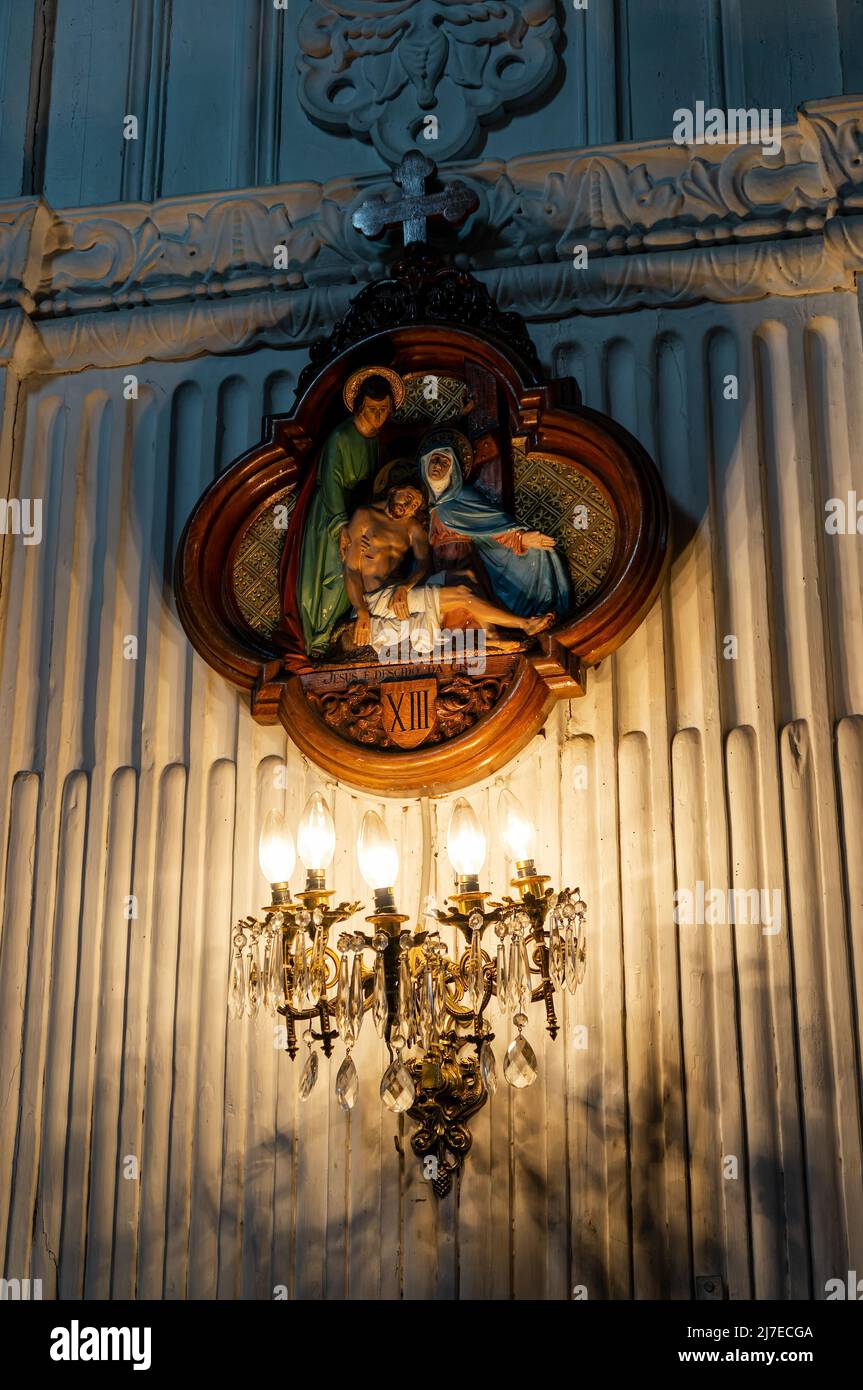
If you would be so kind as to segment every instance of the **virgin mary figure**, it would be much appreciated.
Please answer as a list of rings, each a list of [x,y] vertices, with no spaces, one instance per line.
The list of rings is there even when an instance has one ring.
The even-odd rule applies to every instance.
[[[425,438],[419,449],[419,468],[428,495],[431,520],[431,539],[434,546],[458,542],[471,542],[481,560],[494,595],[503,606],[523,618],[553,613],[560,620],[568,610],[571,590],[567,569],[556,549],[554,538],[523,527],[477,487],[465,482],[459,455],[471,446],[457,431],[441,430]]]

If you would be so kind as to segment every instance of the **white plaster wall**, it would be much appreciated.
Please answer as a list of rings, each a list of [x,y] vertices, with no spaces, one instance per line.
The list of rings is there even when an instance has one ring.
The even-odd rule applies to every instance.
[[[675,508],[676,554],[666,589],[642,629],[592,678],[586,699],[563,705],[504,778],[538,816],[544,871],[582,888],[592,909],[587,977],[554,1044],[532,1023],[541,1079],[523,1094],[503,1087],[478,1118],[459,1198],[436,1203],[409,1149],[409,1129],[384,1113],[377,1096],[383,1046],[367,1027],[356,1051],[363,1091],[352,1116],[338,1109],[328,1066],[307,1105],[296,1099],[297,1066],[275,1051],[267,1026],[225,1022],[230,922],[266,901],[255,853],[258,826],[276,798],[271,769],[288,758],[287,812],[295,819],[317,777],[278,730],[255,726],[244,701],[192,654],[175,617],[169,571],[181,525],[209,477],[257,437],[263,412],[289,408],[302,354],[263,349],[246,355],[140,366],[140,400],[122,400],[123,368],[6,382],[2,440],[4,492],[44,498],[44,543],[33,548],[7,536],[3,547],[0,781],[0,1242],[7,1275],[41,1277],[45,1297],[269,1297],[280,1283],[295,1297],[566,1298],[578,1283],[594,1298],[693,1296],[698,1278],[721,1277],[732,1297],[823,1297],[825,1279],[862,1266],[863,1246],[858,1035],[863,961],[861,539],[825,536],[823,500],[862,486],[860,453],[863,356],[857,299],[849,294],[577,319],[537,330],[546,361],[579,377],[587,402],[619,417],[656,456]],[[388,803],[403,858],[399,898],[405,912],[450,888],[442,840],[449,804]],[[782,893],[782,931],[767,937],[751,926],[674,928],[673,891],[701,879],[710,886],[773,887]],[[330,785],[338,834],[336,877],[343,896],[365,896],[351,848],[367,799]],[[505,888],[505,860],[492,836],[488,886]],[[482,786],[472,800],[490,818],[497,788]],[[740,376],[740,401],[722,399],[726,374]],[[128,1154],[140,1158],[140,1182],[121,1177]],[[139,637],[138,661],[123,659],[123,636]],[[723,1179],[722,1155],[738,1157],[738,1180]],[[722,658],[724,635],[738,636],[738,660]],[[140,915],[124,920],[124,896],[134,893]],[[588,767],[588,790],[576,791],[576,767]]]

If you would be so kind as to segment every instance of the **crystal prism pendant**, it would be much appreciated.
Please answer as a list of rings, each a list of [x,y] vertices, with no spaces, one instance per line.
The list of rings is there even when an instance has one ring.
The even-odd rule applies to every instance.
[[[497,949],[496,974],[497,1004],[500,1014],[505,1015],[509,1009],[509,975],[507,965],[507,951],[505,943],[501,941]]]
[[[521,937],[518,941],[518,950],[520,962],[518,980],[518,997],[516,1001],[521,1012],[526,1013],[531,1002],[531,980],[526,941]]]
[[[508,1007],[510,1011],[517,1011],[519,1007],[519,984],[521,968],[521,961],[518,938],[512,936],[509,941],[508,962]]]
[[[362,953],[357,949],[354,953],[348,1003],[348,1014],[350,1037],[352,1042],[356,1042],[359,1036],[362,1025],[364,1010],[364,996],[362,978]]]
[[[473,1012],[477,1014],[483,1001],[484,987],[483,967],[480,935],[478,931],[473,934],[467,971],[467,981],[470,990]]]
[[[383,1037],[385,1032],[389,1011],[386,990],[386,983],[383,953],[379,953],[376,960],[373,991],[373,1002],[372,1009],[374,1021],[379,1035]]]
[[[495,1057],[490,1043],[487,1039],[482,1045],[480,1052],[480,1067],[482,1078],[489,1096],[495,1095],[497,1087],[497,1078]]]
[[[503,1070],[507,1082],[515,1088],[527,1088],[537,1079],[537,1058],[530,1044],[523,1036],[520,1035],[508,1045],[505,1057]]]
[[[303,928],[298,928],[293,951],[292,986],[292,996],[291,1003],[295,1008],[300,1009],[304,1008],[303,997],[303,979],[305,958],[304,935]]]
[[[310,1051],[300,1077],[299,1086],[299,1097],[303,1101],[308,1099],[316,1083],[318,1075],[318,1054],[314,1051]]]
[[[358,1098],[359,1090],[359,1079],[356,1067],[349,1052],[344,1059],[337,1074],[335,1089],[338,1102],[342,1109],[349,1111],[353,1109]]]
[[[415,1100],[415,1089],[411,1076],[400,1059],[396,1058],[383,1075],[380,1090],[381,1099],[390,1111],[397,1114],[408,1110]]]
[[[426,965],[422,981],[422,992],[421,1008],[422,1016],[427,1019],[433,1026],[435,1019],[435,1003],[436,997],[434,976],[430,965]]]
[[[251,944],[249,955],[249,968],[247,984],[247,1009],[250,1017],[256,1018],[261,1004],[262,987],[259,950],[257,940]]]
[[[308,994],[308,1007],[316,1007],[320,1001],[324,986],[325,972],[324,940],[322,927],[318,926],[314,938],[309,967]]]
[[[281,928],[276,928],[273,932],[270,949],[269,1001],[271,1010],[275,1011],[284,1005],[285,1001],[283,937]]]
[[[437,1029],[441,1029],[444,1025],[446,1018],[446,973],[443,962],[440,960],[435,983],[435,997],[434,1022]]]
[[[565,981],[567,990],[571,993],[575,992],[577,985],[577,939],[570,923],[566,929],[565,949]]]
[[[304,947],[302,954],[298,990],[300,998],[301,1008],[305,1009],[312,1008],[316,1002],[313,997],[313,987],[310,954]]]
[[[429,966],[426,966],[420,978],[420,990],[418,1008],[418,1030],[423,1048],[428,1049],[433,1043],[435,1034],[434,1015],[434,978]]]
[[[348,1009],[350,982],[349,962],[347,952],[343,952],[340,961],[338,982],[335,1006],[336,1025],[342,1042],[347,1043],[350,1037],[350,1023]]]
[[[399,1029],[407,1044],[411,1045],[414,1038],[413,990],[409,964],[407,955],[403,954],[400,962],[399,985]]]
[[[509,964],[509,991],[510,1007],[524,1013],[530,1001],[530,981],[526,947],[522,938],[514,937],[511,942]]]
[[[264,954],[262,976],[262,1006],[265,1012],[272,1012],[272,1008],[270,994],[270,983],[272,970],[271,953],[272,948],[271,943],[268,939],[264,947]]]
[[[231,982],[229,993],[229,1005],[230,1015],[234,1020],[241,1018],[245,1010],[245,970],[241,951],[237,950],[234,954],[232,963]]]
[[[553,983],[558,988],[562,988],[565,981],[565,968],[566,968],[564,943],[561,937],[556,913],[553,913],[549,939],[549,973]]]

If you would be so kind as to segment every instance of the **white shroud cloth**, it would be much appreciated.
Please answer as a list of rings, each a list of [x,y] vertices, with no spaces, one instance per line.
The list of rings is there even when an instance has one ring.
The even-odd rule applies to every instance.
[[[407,594],[410,616],[406,619],[399,619],[392,610],[392,599],[399,585],[390,584],[365,595],[371,619],[371,631],[370,644],[377,652],[407,643],[417,652],[430,653],[441,636],[440,590],[445,581],[445,575],[440,573],[431,576],[425,583],[411,588]]]

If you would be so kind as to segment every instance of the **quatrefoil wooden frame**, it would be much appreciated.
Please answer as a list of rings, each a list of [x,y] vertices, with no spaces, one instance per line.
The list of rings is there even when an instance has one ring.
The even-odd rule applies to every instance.
[[[386,796],[435,795],[471,784],[501,768],[537,733],[557,700],[583,694],[587,669],[612,653],[641,622],[658,594],[668,559],[669,511],[657,469],[639,443],[614,420],[578,405],[574,382],[544,381],[524,326],[512,316],[499,314],[481,286],[464,272],[417,262],[387,283],[391,293],[380,300],[380,285],[364,290],[331,340],[318,349],[301,380],[295,410],[264,419],[262,440],[233,463],[204,493],[187,523],[178,551],[175,576],[178,611],[191,643],[208,664],[250,695],[252,715],[263,724],[280,721],[301,750],[325,772],[358,788]],[[464,378],[468,362],[496,382],[501,420],[514,447],[583,473],[610,503],[616,526],[615,553],[601,587],[583,609],[511,659],[493,658],[496,702],[461,732],[410,748],[370,746],[337,730],[321,714],[320,683],[343,689],[352,676],[331,669],[325,674],[287,669],[283,651],[244,618],[233,588],[234,561],[243,535],[285,489],[301,485],[327,433],[342,416],[341,395],[345,377],[359,365],[384,362],[402,373],[425,372]],[[402,322],[391,323],[407,281],[409,292]],[[387,673],[370,673],[365,679],[387,679]],[[389,320],[381,328],[382,302]],[[453,673],[435,668],[435,679]]]

